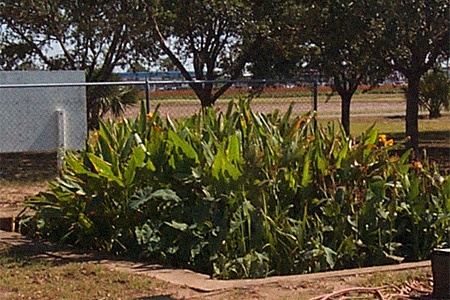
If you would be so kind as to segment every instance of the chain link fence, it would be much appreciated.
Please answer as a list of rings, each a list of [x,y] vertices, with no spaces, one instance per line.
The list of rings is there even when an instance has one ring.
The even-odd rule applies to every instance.
[[[201,103],[188,83],[203,84],[213,83],[215,90],[224,84],[231,83],[231,87],[214,103],[215,110],[225,111],[230,100],[236,100],[240,97],[253,97],[252,110],[267,113],[276,109],[284,113],[293,102],[295,113],[302,114],[317,108],[317,86],[310,82],[290,81],[247,80],[231,81],[197,81],[193,82],[181,81],[127,81],[88,83],[80,82],[29,84],[0,84],[0,123],[2,121],[0,145],[0,178],[9,179],[30,179],[54,177],[58,170],[58,155],[61,149],[79,149],[87,136],[88,130],[96,125],[92,120],[93,115],[98,115],[102,119],[138,116],[142,100],[146,105],[147,111],[153,111],[157,106],[160,114],[174,119],[192,115],[201,111]],[[80,107],[80,101],[85,105]]]
[[[86,124],[86,96],[85,89],[82,85],[85,77],[84,71],[54,71],[50,72],[26,71],[1,71],[0,77],[0,177],[7,178],[16,177],[16,174],[47,174],[47,164],[51,173],[55,174],[54,170],[57,165],[53,163],[56,159],[47,159],[51,157],[58,157],[59,149],[79,149],[84,146],[87,129]],[[35,153],[43,154],[35,156]],[[34,161],[34,157],[39,161]]]
[[[214,86],[213,93],[220,89],[221,85],[232,83],[231,87],[214,103],[214,108],[222,112],[228,105],[230,101],[239,99],[241,97],[252,97],[252,107],[255,111],[267,113],[277,109],[284,113],[293,102],[296,110],[300,113],[305,113],[311,110],[317,110],[317,86],[310,82],[293,81],[257,80],[241,80],[229,81],[225,80],[221,81],[215,81],[171,81],[121,82],[119,86],[137,89],[139,95],[138,100],[144,100],[148,111],[152,111],[157,105],[160,114],[164,116],[169,116],[175,119],[181,117],[187,117],[199,112],[201,108],[201,102],[189,84],[205,84],[212,83]],[[136,116],[139,111],[139,105],[127,105],[124,110],[125,116]],[[316,93],[314,93],[314,87],[316,87]],[[111,113],[105,116],[110,117]]]

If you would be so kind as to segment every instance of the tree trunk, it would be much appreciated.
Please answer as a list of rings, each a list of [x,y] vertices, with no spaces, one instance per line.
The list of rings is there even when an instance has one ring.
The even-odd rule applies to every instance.
[[[341,122],[344,130],[347,135],[350,135],[350,106],[352,95],[353,94],[349,94],[345,93],[347,94],[341,94]]]
[[[439,105],[438,107],[431,107],[431,109],[429,111],[429,118],[432,119],[436,119],[441,117],[442,116],[441,113]]]
[[[412,148],[417,151],[419,144],[419,131],[418,127],[419,107],[419,96],[420,74],[412,74],[406,78],[408,78],[407,100],[406,109],[406,134],[410,139],[407,144],[407,148]]]
[[[196,95],[200,101],[202,107],[206,107],[213,106],[215,100],[212,94],[212,83],[191,83],[190,86],[194,91]]]

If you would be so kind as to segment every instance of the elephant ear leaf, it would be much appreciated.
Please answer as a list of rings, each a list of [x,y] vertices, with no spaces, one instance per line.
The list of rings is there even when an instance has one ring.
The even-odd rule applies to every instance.
[[[176,194],[176,192],[170,189],[159,189],[152,193],[152,197],[155,198],[157,198],[165,201],[180,202],[181,202],[181,198]]]
[[[148,202],[152,198],[151,196],[153,189],[149,187],[135,193],[131,198],[131,200],[129,204],[130,209],[134,210],[138,210],[141,206]]]
[[[131,200],[129,204],[130,209],[134,210],[138,210],[142,206],[148,202],[148,201],[158,199],[169,202],[180,202],[181,200],[177,194],[173,190],[167,189],[161,189],[154,191],[149,187],[139,191],[131,197]]]

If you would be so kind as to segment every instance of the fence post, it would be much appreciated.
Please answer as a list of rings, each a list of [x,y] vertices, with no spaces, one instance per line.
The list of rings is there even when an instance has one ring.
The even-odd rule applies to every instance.
[[[318,107],[318,85],[316,77],[314,80],[313,93],[313,110],[316,111],[317,111]]]
[[[62,167],[64,154],[66,146],[65,139],[65,119],[64,112],[61,108],[56,110],[57,132],[57,169],[58,173],[62,171]]]
[[[317,129],[317,118],[318,100],[318,85],[316,76],[314,76],[313,89],[313,110],[315,115],[316,115],[314,119],[314,131],[318,130]]]
[[[146,103],[146,112],[147,114],[150,113],[150,86],[149,81],[147,76],[146,78],[145,83],[145,87]]]

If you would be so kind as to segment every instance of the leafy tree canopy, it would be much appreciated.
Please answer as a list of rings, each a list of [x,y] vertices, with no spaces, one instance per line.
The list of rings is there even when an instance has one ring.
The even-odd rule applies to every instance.
[[[114,68],[133,64],[152,53],[151,41],[148,37],[143,38],[147,32],[142,16],[141,4],[137,1],[88,1],[84,0],[72,1],[35,0],[9,1],[0,2],[0,21],[2,25],[2,29],[0,55],[0,68],[7,70],[28,68],[35,66],[50,70],[85,70],[87,81],[110,81],[114,80],[112,75]],[[129,103],[128,92],[123,91],[123,97],[119,97],[117,93],[111,93],[112,101],[105,92],[111,90],[98,87],[92,87],[88,89],[87,105],[88,110],[87,115],[90,128],[97,128],[99,116],[108,111],[119,112],[121,98],[124,105]]]
[[[252,39],[248,34],[251,30],[251,12],[248,6],[239,0],[218,1],[191,0],[173,1],[161,0],[146,4],[146,12],[150,19],[147,23],[152,25],[155,39],[162,53],[167,56],[187,80],[212,80],[222,77],[233,79],[239,78],[246,63],[249,59]],[[194,83],[190,85],[204,106],[211,106],[232,84],[226,84],[214,92],[212,83],[200,84]],[[194,79],[189,72],[189,64],[194,72]]]
[[[143,49],[136,44],[142,43],[142,36],[144,25],[140,22],[129,22],[134,19],[138,20],[142,17],[137,2],[109,1],[75,1],[26,0],[22,1],[5,1],[1,3],[0,16],[0,21],[6,29],[2,36],[2,47],[0,55],[0,66],[4,69],[16,69],[22,62],[31,61],[45,69],[86,70],[88,81],[108,78],[115,67],[122,67],[137,59],[138,54],[135,49]],[[94,72],[97,68],[100,72]]]

